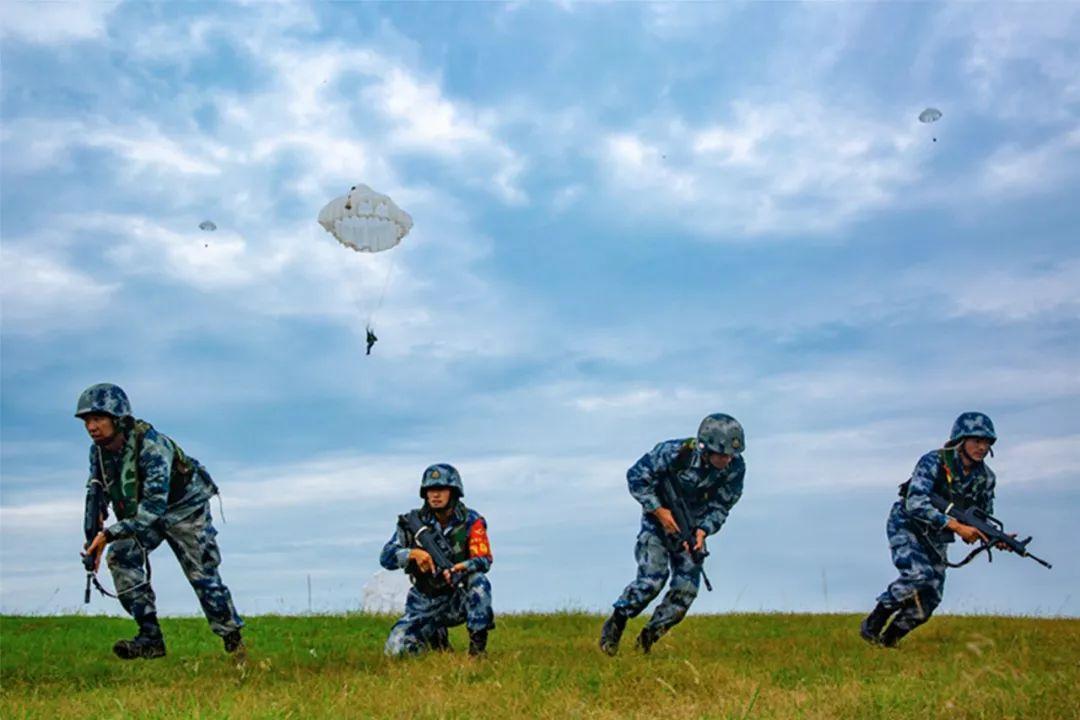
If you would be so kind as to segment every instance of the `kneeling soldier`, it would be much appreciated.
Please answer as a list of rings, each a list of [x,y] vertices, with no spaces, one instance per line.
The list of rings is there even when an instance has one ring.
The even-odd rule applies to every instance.
[[[404,616],[395,623],[385,644],[385,653],[390,656],[420,653],[426,649],[449,650],[447,628],[465,622],[470,636],[470,656],[485,654],[489,630],[494,628],[490,583],[485,575],[493,562],[485,518],[462,503],[463,485],[458,471],[447,463],[429,466],[423,473],[420,491],[423,507],[399,517],[396,533],[382,549],[380,564],[388,570],[403,569],[410,575],[413,585],[408,594]]]
[[[696,597],[703,574],[706,537],[719,531],[743,491],[745,464],[741,455],[746,445],[742,426],[730,415],[718,413],[704,417],[695,439],[662,441],[627,471],[629,492],[643,507],[642,521],[635,548],[635,555],[638,565],[637,578],[626,587],[614,606],[614,611],[602,627],[599,645],[606,654],[615,655],[628,618],[636,617],[659,594],[670,576],[671,580],[668,591],[637,639],[637,648],[647,654],[661,636],[682,620]],[[672,499],[686,510],[686,527],[680,527],[673,514]],[[665,499],[664,486],[680,497]]]
[[[222,637],[226,652],[243,654],[242,621],[218,572],[221,557],[211,519],[209,499],[219,491],[207,471],[196,459],[186,455],[176,443],[144,421],[133,418],[128,398],[120,387],[110,384],[96,384],[81,393],[75,415],[83,421],[94,445],[90,448],[87,513],[102,513],[86,519],[88,528],[98,528],[85,551],[93,571],[97,569],[102,550],[109,545],[107,561],[121,605],[138,622],[139,632],[132,640],[120,640],[112,647],[121,659],[154,658],[165,655],[165,646],[156,613],[155,594],[150,584],[148,555],[164,541],[172,549],[197,596],[213,632]],[[118,522],[103,528],[107,513],[102,496],[110,502]]]

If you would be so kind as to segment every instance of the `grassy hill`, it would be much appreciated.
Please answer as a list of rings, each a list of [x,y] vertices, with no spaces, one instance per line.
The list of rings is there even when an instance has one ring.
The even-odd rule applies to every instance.
[[[169,656],[155,661],[123,662],[111,656],[111,642],[134,633],[131,621],[104,617],[0,617],[0,717],[15,718],[424,718],[888,718],[1060,718],[1080,718],[1080,620],[938,616],[894,651],[872,648],[858,639],[856,616],[756,614],[691,617],[661,641],[649,657],[633,652],[633,638],[643,619],[630,623],[620,656],[608,659],[595,646],[602,617],[580,614],[502,615],[493,634],[488,658],[470,661],[464,629],[451,631],[455,652],[390,662],[380,652],[392,618],[367,615],[296,617],[261,616],[248,619],[248,661],[239,667],[227,657],[201,617],[163,620]]]

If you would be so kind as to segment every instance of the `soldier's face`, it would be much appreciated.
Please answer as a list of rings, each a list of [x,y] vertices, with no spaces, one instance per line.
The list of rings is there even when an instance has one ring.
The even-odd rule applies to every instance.
[[[452,489],[445,487],[437,487],[435,488],[428,488],[425,492],[425,494],[429,507],[435,510],[445,509],[450,503],[452,495]]]
[[[116,435],[117,431],[116,425],[113,418],[107,414],[95,413],[89,413],[82,417],[85,426],[89,435],[94,443],[100,445],[108,444]]]
[[[964,452],[975,462],[980,462],[984,460],[990,449],[992,441],[986,438],[966,438],[963,443]]]
[[[728,466],[733,457],[733,455],[710,452],[707,455],[707,461],[712,467],[718,470],[722,470]]]

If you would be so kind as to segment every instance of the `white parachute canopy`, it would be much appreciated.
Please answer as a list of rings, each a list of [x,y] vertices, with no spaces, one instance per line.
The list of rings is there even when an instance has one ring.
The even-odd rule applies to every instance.
[[[359,252],[380,252],[394,248],[412,228],[413,222],[409,214],[398,207],[388,196],[378,193],[365,184],[357,184],[351,188],[347,195],[333,199],[319,212],[318,221],[326,231],[332,234],[341,244]]]

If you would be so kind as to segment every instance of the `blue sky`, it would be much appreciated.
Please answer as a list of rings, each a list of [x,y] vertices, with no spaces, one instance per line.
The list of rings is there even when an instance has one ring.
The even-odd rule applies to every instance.
[[[496,559],[492,573],[497,611],[607,607],[631,578],[639,508],[625,491],[624,470],[657,441],[692,434],[703,414],[724,410],[742,420],[748,436],[746,493],[712,547],[708,568],[717,592],[699,596],[695,612],[865,610],[893,575],[883,528],[890,503],[920,454],[941,444],[959,411],[982,409],[997,422],[998,516],[1029,534],[1054,570],[1008,556],[951,573],[942,611],[1080,615],[1080,570],[1071,520],[1080,500],[1080,372],[1080,8],[1071,4],[903,4],[87,4],[6,2],[2,7],[2,323],[0,327],[0,608],[5,612],[71,612],[81,605],[80,530],[87,437],[71,414],[79,391],[100,380],[122,384],[137,411],[207,465],[224,491],[223,572],[242,613],[306,611],[308,575],[315,610],[357,609],[397,514],[415,504],[419,475],[429,462],[453,462],[463,474],[468,502],[488,517]],[[343,249],[314,222],[321,205],[360,181],[392,196],[416,226],[395,251],[367,257]],[[194,614],[198,606],[164,550],[154,567],[162,611]],[[379,344],[363,357],[364,322],[374,307]],[[916,121],[927,105],[945,113],[934,126]],[[118,610],[97,598],[93,611]]]

